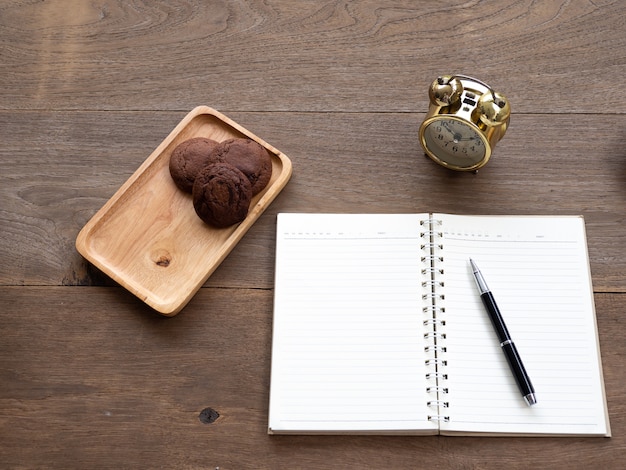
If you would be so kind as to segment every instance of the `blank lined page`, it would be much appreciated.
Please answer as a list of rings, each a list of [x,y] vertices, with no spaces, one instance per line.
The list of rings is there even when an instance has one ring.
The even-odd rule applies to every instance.
[[[437,425],[428,420],[425,371],[423,299],[420,290],[422,279],[420,255],[420,215],[279,214],[277,225],[276,269],[269,426],[270,433],[363,432],[401,432],[436,433]]]
[[[482,217],[437,215],[444,222],[443,254],[445,261],[445,306],[449,412],[451,420],[440,428],[459,432],[567,434],[606,435],[610,433],[604,391],[583,219],[579,217]],[[538,404],[531,408],[525,404],[509,369],[493,328],[481,302],[469,264],[469,256],[476,261],[496,300],[536,391]]]

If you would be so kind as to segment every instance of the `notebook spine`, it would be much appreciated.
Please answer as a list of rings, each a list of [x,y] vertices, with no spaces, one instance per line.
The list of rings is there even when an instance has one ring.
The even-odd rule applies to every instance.
[[[426,378],[428,385],[426,391],[429,398],[427,405],[432,412],[428,416],[429,421],[446,422],[450,420],[446,410],[449,406],[447,399],[448,390],[447,383],[448,379],[446,354],[445,307],[443,256],[443,235],[441,231],[442,221],[432,218],[421,221],[423,229],[420,234],[424,241],[421,246],[423,267],[421,272],[422,276],[424,325],[427,331],[424,335],[424,341],[425,362],[427,371]]]

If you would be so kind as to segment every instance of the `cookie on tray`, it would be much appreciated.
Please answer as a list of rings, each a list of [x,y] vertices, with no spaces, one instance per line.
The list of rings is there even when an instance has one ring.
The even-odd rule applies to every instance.
[[[198,216],[206,223],[219,228],[227,227],[243,221],[247,215],[253,194],[251,184],[246,175],[234,166],[224,162],[219,162],[205,168],[197,175],[193,187],[193,206]]]
[[[169,166],[170,173],[177,187],[182,190],[188,193],[192,193],[193,185],[196,177],[202,169],[210,165],[219,161],[219,156],[213,153],[217,146],[219,145],[217,141],[202,137],[196,137],[184,141],[177,146],[173,151],[170,157]]]

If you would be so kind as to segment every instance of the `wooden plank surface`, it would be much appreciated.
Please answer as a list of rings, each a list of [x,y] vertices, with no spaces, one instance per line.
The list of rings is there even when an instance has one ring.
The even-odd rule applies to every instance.
[[[569,115],[517,115],[488,165],[476,174],[449,172],[424,157],[416,136],[422,113],[233,113],[233,118],[291,158],[294,169],[292,180],[208,283],[212,286],[271,287],[273,283],[274,216],[278,211],[331,212],[443,212],[486,214],[582,214],[586,218],[595,288],[600,291],[626,292],[626,234],[623,229],[626,181],[626,160],[619,133],[595,127],[597,116],[579,115],[574,122]],[[78,231],[154,150],[186,113],[118,112],[0,112],[0,126],[5,130],[0,185],[2,230],[11,241],[1,245],[0,283],[5,285],[100,284],[105,281],[86,265],[73,247]],[[618,115],[612,118],[616,129],[626,129],[626,116]],[[42,129],[42,134],[33,134],[33,129]]]
[[[2,7],[0,19],[3,52],[2,109],[101,109],[188,110],[205,100],[220,110],[376,112],[381,111],[423,111],[428,99],[423,92],[436,75],[447,72],[467,73],[487,81],[510,98],[514,112],[625,112],[616,105],[619,78],[626,55],[622,1],[561,0],[546,2],[510,0],[464,3],[452,0],[285,1],[195,1],[151,2],[66,0],[62,2],[28,2],[9,0]]]
[[[4,335],[0,344],[0,419],[2,434],[0,457],[4,468],[20,467],[41,468],[65,462],[72,468],[389,468],[588,468],[600,462],[615,463],[626,451],[626,411],[623,396],[625,343],[622,330],[623,295],[596,294],[608,402],[614,434],[613,438],[503,438],[323,436],[270,436],[266,435],[271,344],[271,290],[247,289],[202,289],[183,313],[171,318],[147,315],[143,305],[120,287],[0,287],[0,303],[8,307],[0,315]],[[198,418],[205,408],[213,408],[221,416],[207,425]]]
[[[5,0],[0,6],[0,333],[0,466],[4,468],[475,468],[619,468],[626,453],[623,311],[626,306],[626,144],[626,103],[619,80],[626,72],[626,2],[608,0],[459,2],[452,0],[295,0],[53,1]],[[581,214],[585,216],[613,438],[608,439],[266,436],[276,213],[281,212],[446,212],[470,214]],[[295,171],[288,185],[183,311],[175,318],[162,318],[84,261],[73,248],[77,232],[129,177],[187,113],[197,105],[213,106],[291,157]],[[489,164],[477,174],[451,173],[423,157],[416,130],[428,108],[427,86],[438,74],[461,72],[482,79],[507,96],[512,104],[511,125]],[[210,407],[221,414],[211,425],[201,422],[200,413]]]

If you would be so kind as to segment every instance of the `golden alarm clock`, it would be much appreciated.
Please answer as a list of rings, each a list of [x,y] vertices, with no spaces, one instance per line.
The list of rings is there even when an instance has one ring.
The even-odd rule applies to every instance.
[[[439,164],[449,169],[463,171],[474,171],[484,166],[489,160],[496,144],[504,135],[509,124],[511,107],[505,96],[495,91],[485,83],[475,78],[457,74],[440,76],[429,87],[429,110],[419,129],[420,142],[427,156]]]

